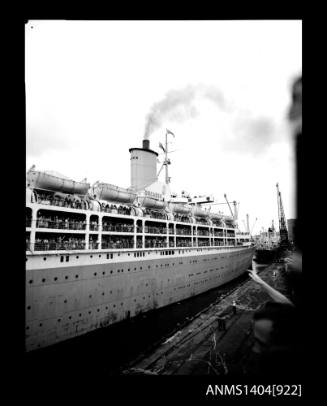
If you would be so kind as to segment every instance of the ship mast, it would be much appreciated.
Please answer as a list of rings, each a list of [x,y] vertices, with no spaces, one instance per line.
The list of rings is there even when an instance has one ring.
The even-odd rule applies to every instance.
[[[165,167],[165,183],[168,185],[170,182],[170,178],[168,172],[168,165],[172,164],[171,163],[170,159],[168,157],[168,134],[175,136],[170,130],[166,129],[165,140],[165,147],[160,143],[159,142],[159,147],[164,151],[165,157],[164,161],[157,175],[157,177],[158,177],[163,167],[164,165]]]

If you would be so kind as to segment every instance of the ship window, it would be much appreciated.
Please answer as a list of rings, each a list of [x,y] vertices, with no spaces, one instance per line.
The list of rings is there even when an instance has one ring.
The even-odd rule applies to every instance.
[[[107,259],[109,259],[109,254],[107,254]]]
[[[61,256],[60,258],[60,262],[63,262],[64,260],[64,256]]]
[[[66,256],[66,262],[69,262],[69,256]]]

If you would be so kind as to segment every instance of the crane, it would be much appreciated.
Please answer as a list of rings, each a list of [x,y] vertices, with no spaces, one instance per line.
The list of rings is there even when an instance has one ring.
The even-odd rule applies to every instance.
[[[282,248],[287,248],[289,245],[288,232],[286,224],[286,220],[282,201],[281,192],[280,192],[278,183],[276,184],[277,192],[278,213],[279,222],[280,242],[281,249]]]
[[[250,231],[251,236],[252,234],[252,233],[254,229],[255,223],[256,225],[257,218],[255,218],[255,220]]]

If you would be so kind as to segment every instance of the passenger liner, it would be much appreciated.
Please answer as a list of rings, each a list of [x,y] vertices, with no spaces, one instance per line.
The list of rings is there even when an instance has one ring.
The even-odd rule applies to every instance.
[[[166,180],[159,183],[157,169],[158,153],[150,149],[150,141],[145,139],[141,148],[130,148],[131,174],[131,187],[126,189],[109,184],[97,182],[92,186],[85,181],[76,182],[54,172],[39,172],[33,167],[26,173],[26,350],[30,351],[51,345],[112,324],[148,311],[174,303],[217,287],[239,276],[249,268],[255,249],[248,234],[238,231],[235,217],[211,212],[209,208],[214,201],[211,197],[191,197],[184,193],[179,196],[170,192],[168,172],[167,131],[165,155]]]

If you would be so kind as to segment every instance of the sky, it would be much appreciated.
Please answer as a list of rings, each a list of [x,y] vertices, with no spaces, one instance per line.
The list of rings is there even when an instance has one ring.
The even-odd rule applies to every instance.
[[[239,201],[239,224],[242,229],[247,213],[253,234],[278,222],[276,182],[279,183],[286,218],[295,218],[295,192],[293,138],[286,116],[291,102],[291,84],[302,72],[302,24],[301,20],[226,21],[99,21],[29,20],[25,27],[26,145],[26,170],[36,164],[36,170],[53,170],[79,182],[85,177],[92,184],[97,181],[109,183],[123,187],[130,187],[130,159],[129,148],[142,146],[142,139],[149,138],[151,148],[159,153],[158,171],[164,158],[158,142],[164,144],[166,127],[176,135],[169,136],[171,191],[179,193],[184,190],[192,195],[213,195],[217,203],[224,202],[225,192],[229,201]],[[229,212],[227,205],[216,205],[211,210]],[[159,179],[164,181],[164,170]]]

